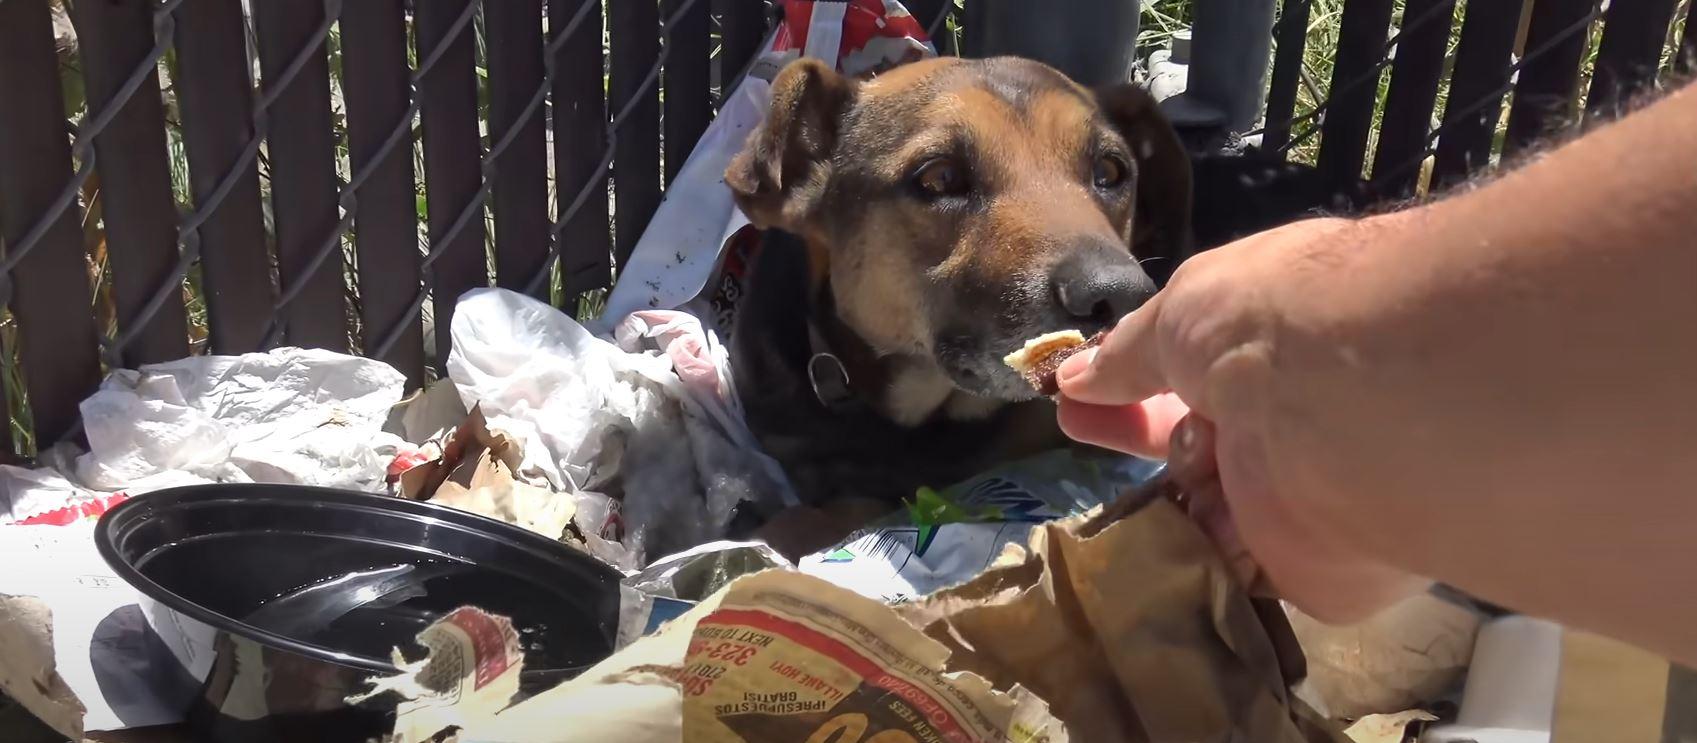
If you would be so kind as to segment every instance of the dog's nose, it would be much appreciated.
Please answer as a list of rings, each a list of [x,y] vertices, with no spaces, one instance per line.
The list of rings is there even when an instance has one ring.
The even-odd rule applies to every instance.
[[[1140,306],[1155,294],[1156,287],[1134,258],[1120,245],[1103,243],[1091,244],[1075,249],[1055,267],[1051,279],[1056,300],[1070,319],[1105,328]]]

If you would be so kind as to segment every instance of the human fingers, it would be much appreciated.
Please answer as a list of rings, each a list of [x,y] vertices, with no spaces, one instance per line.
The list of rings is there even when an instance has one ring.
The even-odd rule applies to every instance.
[[[1189,412],[1188,407],[1174,395],[1167,393],[1130,405],[1105,406],[1086,403],[1063,397],[1058,400],[1058,420],[1063,432],[1075,440],[1134,455],[1155,458],[1166,458],[1173,429]]]
[[[1125,316],[1107,334],[1100,346],[1077,354],[1065,360],[1057,370],[1057,379],[1062,397],[1097,405],[1128,405],[1140,402],[1171,389],[1159,366],[1155,334],[1155,324],[1162,305],[1162,295],[1157,295],[1141,308]]]

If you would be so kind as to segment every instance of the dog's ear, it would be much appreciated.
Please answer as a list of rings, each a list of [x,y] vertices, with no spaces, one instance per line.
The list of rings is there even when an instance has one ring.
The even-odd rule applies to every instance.
[[[1139,86],[1127,83],[1096,90],[1097,104],[1126,141],[1137,162],[1136,206],[1132,244],[1133,253],[1141,260],[1160,259],[1149,266],[1151,273],[1166,276],[1191,252],[1193,239],[1191,226],[1192,182],[1190,163],[1182,144],[1152,96]]]
[[[841,120],[854,98],[856,84],[819,60],[804,58],[790,64],[781,71],[772,85],[772,102],[765,121],[750,135],[742,151],[733,159],[725,174],[725,181],[733,193],[735,201],[755,226],[762,229],[777,228],[795,232],[822,194],[830,173],[830,160]]]

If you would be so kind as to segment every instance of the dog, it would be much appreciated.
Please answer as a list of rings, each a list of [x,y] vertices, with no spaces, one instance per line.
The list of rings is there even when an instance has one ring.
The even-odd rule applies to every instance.
[[[849,79],[817,60],[794,61],[775,77],[769,113],[724,173],[736,203],[762,235],[729,345],[739,393],[756,438],[781,465],[811,514],[813,543],[779,546],[792,555],[823,546],[924,486],[946,487],[1001,461],[1069,445],[1055,423],[1054,409],[1001,359],[1033,336],[1070,327],[1089,335],[1107,328],[1156,293],[1147,264],[1176,264],[1191,250],[1191,170],[1184,149],[1150,95],[1131,83],[1091,91],[1035,60],[1006,57],[977,60],[937,58],[904,65],[867,80]],[[799,530],[782,518],[761,531],[771,540]]]

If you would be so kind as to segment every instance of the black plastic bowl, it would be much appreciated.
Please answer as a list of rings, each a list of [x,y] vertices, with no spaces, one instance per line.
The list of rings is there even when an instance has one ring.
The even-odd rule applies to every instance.
[[[201,690],[189,722],[202,737],[240,741],[321,739],[362,740],[387,730],[396,700],[380,698],[356,707],[344,702],[372,676],[397,672],[390,651],[414,647],[413,638],[430,623],[460,606],[471,605],[512,619],[526,647],[522,689],[532,693],[571,677],[611,653],[617,626],[620,576],[613,569],[556,541],[514,526],[447,507],[370,494],[284,485],[210,485],[163,490],[134,498],[103,515],[94,536],[104,561],[142,594],[147,621]],[[335,597],[344,584],[365,582],[363,597],[392,589],[398,583],[372,580],[398,574],[413,584],[380,600],[331,602],[329,610],[311,609],[312,603]],[[254,613],[283,597],[297,596],[289,606],[299,608],[304,589],[312,589],[304,622],[298,610],[290,622]]]

